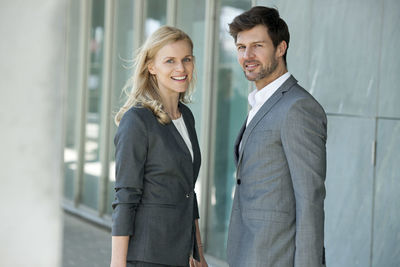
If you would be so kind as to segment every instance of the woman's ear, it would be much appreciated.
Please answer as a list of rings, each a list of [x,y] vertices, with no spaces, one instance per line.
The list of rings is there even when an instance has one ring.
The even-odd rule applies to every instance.
[[[153,63],[149,63],[148,66],[148,70],[150,73],[151,74],[155,75],[156,73],[154,69],[154,64]]]

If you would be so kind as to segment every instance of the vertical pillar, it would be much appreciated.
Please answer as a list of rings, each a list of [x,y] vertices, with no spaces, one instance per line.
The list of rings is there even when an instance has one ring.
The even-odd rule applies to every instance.
[[[0,45],[0,104],[1,108],[0,123],[0,151],[1,173],[0,199],[1,205],[0,235],[2,240],[0,246],[2,266],[15,266],[50,267],[61,266],[62,211],[60,206],[61,198],[61,185],[63,136],[63,102],[65,87],[65,57],[67,0],[46,0],[28,1],[16,0],[14,1],[2,1],[0,12],[0,34],[2,38]]]

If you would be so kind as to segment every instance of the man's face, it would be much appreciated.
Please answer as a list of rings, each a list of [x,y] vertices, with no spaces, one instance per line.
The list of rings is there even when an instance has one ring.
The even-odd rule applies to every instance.
[[[249,30],[243,31],[238,33],[237,38],[236,45],[238,53],[238,60],[244,71],[246,78],[250,81],[254,81],[260,90],[259,86],[263,87],[270,82],[271,77],[277,69],[279,63],[277,50],[274,46],[272,41],[268,34],[267,29],[264,25],[258,25]]]

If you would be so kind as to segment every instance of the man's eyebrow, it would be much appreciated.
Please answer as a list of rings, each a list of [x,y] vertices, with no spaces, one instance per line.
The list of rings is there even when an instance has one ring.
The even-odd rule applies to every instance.
[[[258,40],[260,41],[255,41],[250,43],[250,44],[261,43],[266,43],[266,41],[262,40]],[[243,44],[238,42],[237,44],[236,42],[236,46],[240,45],[244,45]]]

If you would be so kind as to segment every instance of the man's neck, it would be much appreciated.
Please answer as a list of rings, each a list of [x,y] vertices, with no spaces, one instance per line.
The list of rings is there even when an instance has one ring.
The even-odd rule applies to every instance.
[[[255,83],[257,90],[260,90],[269,84],[274,81],[287,72],[287,69],[285,65],[284,64],[280,64],[275,71],[263,79],[255,82]]]

